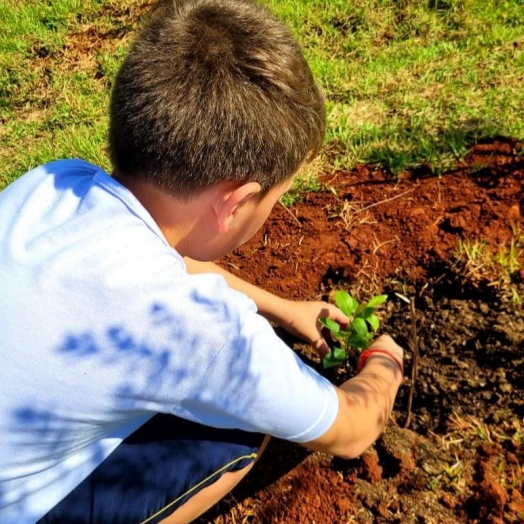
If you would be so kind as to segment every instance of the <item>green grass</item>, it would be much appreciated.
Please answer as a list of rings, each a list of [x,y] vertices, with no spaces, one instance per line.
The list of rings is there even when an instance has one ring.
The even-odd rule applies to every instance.
[[[129,9],[133,2],[125,0],[107,2],[103,0],[53,0],[53,2],[0,0],[0,189],[32,167],[53,159],[68,157],[82,157],[109,168],[105,148],[108,96],[112,79],[124,54],[133,25],[138,17],[136,3],[134,9]]]
[[[328,141],[329,160],[337,167],[346,167],[358,162],[380,162],[395,172],[427,162],[437,170],[444,169],[463,156],[468,147],[479,139],[499,135],[524,138],[524,92],[522,88],[524,64],[524,1],[518,0],[501,2],[490,0],[374,0],[363,2],[309,0],[301,3],[272,0],[271,4],[277,14],[290,24],[304,47],[315,74],[326,91],[329,112]]]
[[[301,44],[315,74],[326,93],[328,110],[328,131],[322,166],[349,168],[357,162],[378,162],[395,172],[428,162],[438,172],[462,157],[470,145],[481,138],[501,135],[524,139],[524,79],[524,0],[369,0],[365,2],[342,0],[267,0],[273,12],[290,26]],[[0,189],[32,166],[60,157],[82,157],[109,168],[105,148],[108,98],[111,82],[141,13],[145,0],[25,0],[0,0]]]
[[[513,237],[509,242],[498,245],[495,251],[486,241],[466,239],[459,241],[454,257],[455,261],[455,268],[469,280],[476,283],[485,283],[498,289],[502,297],[509,299],[516,303],[521,304],[524,298],[519,295],[517,283],[519,279],[518,275],[522,268],[522,260],[524,260],[524,235],[519,226],[514,226]]]

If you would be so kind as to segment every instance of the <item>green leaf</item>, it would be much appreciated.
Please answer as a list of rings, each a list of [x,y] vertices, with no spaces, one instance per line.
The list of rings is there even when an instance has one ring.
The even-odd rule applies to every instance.
[[[336,340],[337,340],[343,344],[344,346],[349,335],[349,333],[340,331],[338,332],[331,332],[331,336]]]
[[[358,307],[358,302],[350,295],[346,292],[340,290],[335,292],[335,304],[348,316],[352,316],[355,312]]]
[[[340,330],[340,325],[336,322],[330,318],[319,318],[319,322],[335,334],[339,332]]]
[[[366,320],[372,315],[374,314],[375,308],[371,307],[365,307],[359,312],[357,316]]]
[[[367,336],[362,336],[355,334],[349,338],[348,341],[348,345],[353,348],[359,350],[361,350],[367,348],[371,339],[371,335],[367,333]]]
[[[343,349],[339,348],[335,348],[325,356],[323,360],[323,367],[327,369],[327,368],[339,366],[346,358],[346,353]]]
[[[384,303],[387,299],[389,295],[379,295],[374,297],[368,302],[366,307],[371,307],[375,308],[380,305]]]
[[[351,325],[351,330],[361,337],[365,337],[368,333],[368,328],[365,320],[361,318],[355,318]]]
[[[380,325],[380,322],[377,316],[373,314],[367,318],[366,317],[366,321],[370,324],[374,331],[377,331]]]
[[[332,353],[333,351],[334,358],[335,358],[340,361],[344,361],[346,357],[346,351],[341,348],[333,348]]]
[[[324,317],[320,317],[318,320],[323,326],[327,328],[328,327],[327,324],[326,320],[328,320]]]

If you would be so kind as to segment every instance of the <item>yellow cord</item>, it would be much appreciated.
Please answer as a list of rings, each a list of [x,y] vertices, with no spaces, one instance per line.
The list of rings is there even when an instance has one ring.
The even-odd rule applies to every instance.
[[[140,523],[141,524],[145,524],[149,522],[167,510],[178,502],[179,500],[198,489],[201,485],[209,481],[213,477],[219,474],[223,471],[228,468],[232,465],[245,459],[255,459],[258,455],[254,453],[249,455],[239,457],[225,465],[221,468],[186,492],[157,512],[156,513]]]

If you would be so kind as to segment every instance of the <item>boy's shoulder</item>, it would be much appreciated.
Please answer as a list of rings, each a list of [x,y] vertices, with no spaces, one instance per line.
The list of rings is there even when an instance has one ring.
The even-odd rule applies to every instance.
[[[0,208],[7,222],[20,223],[23,219],[32,231],[62,233],[80,225],[90,228],[95,227],[98,220],[111,218],[111,222],[115,222],[122,216],[133,215],[145,222],[158,235],[162,235],[151,217],[131,192],[116,181],[100,167],[82,159],[61,159],[41,165],[30,170],[12,183],[0,193]],[[26,228],[25,232],[32,234]]]
[[[44,203],[48,206],[58,199],[56,195],[61,194],[61,200],[70,191],[70,196],[76,198],[80,197],[87,192],[94,179],[98,174],[109,177],[103,169],[85,160],[72,158],[74,159],[62,159],[49,162],[33,168],[21,176],[5,188],[0,194],[0,206],[7,215],[10,209],[30,201],[33,207],[33,212],[37,213]]]

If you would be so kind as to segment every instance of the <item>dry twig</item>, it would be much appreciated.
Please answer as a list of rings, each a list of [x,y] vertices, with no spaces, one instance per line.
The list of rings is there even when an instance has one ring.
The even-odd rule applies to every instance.
[[[410,189],[392,197],[378,202],[376,202],[365,207],[360,209],[361,210],[356,211],[356,213],[360,213],[369,209],[373,207],[377,206],[381,204],[386,203],[399,198],[414,191],[414,189]]]
[[[408,428],[411,421],[413,397],[418,373],[418,363],[419,355],[417,337],[416,316],[415,301],[414,297],[411,297],[409,302],[411,315],[411,330],[409,340],[409,346],[413,356],[412,364],[411,385],[409,393],[406,419],[404,427]]]
[[[279,203],[291,216],[297,223],[300,228],[302,227],[302,225],[298,218],[280,201],[279,202]]]

